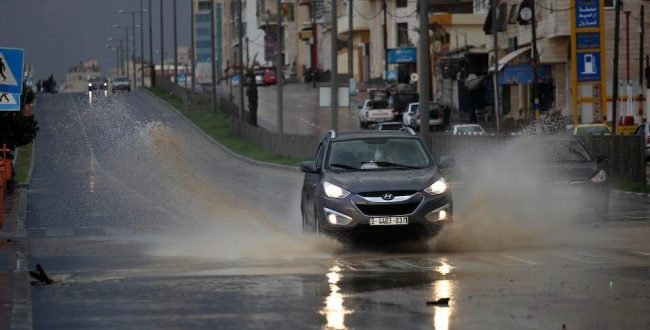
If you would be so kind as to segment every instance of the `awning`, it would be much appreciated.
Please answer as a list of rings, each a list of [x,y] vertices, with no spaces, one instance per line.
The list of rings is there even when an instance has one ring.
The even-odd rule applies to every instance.
[[[516,50],[510,53],[499,59],[498,64],[498,70],[501,71],[505,65],[518,56],[531,49],[530,45]],[[488,70],[493,72],[493,68],[492,64]]]

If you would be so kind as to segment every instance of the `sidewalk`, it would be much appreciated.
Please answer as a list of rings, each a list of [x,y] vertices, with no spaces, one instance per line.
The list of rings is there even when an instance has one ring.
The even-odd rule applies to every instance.
[[[26,196],[27,192],[25,188],[19,188],[12,194],[7,195],[5,222],[0,231],[0,329],[33,329],[31,291],[29,276],[27,271],[28,263],[28,242],[24,227],[24,223],[26,216]]]

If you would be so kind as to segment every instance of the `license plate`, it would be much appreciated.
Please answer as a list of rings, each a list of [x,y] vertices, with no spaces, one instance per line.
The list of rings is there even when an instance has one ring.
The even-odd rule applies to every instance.
[[[374,217],[370,218],[370,225],[407,225],[408,223],[408,217]]]

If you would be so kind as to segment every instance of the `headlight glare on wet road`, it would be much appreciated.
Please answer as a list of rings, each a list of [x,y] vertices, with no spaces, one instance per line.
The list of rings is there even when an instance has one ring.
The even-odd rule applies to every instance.
[[[448,187],[444,178],[441,178],[425,189],[425,193],[426,192],[431,195],[439,195],[447,191]]]
[[[323,186],[325,193],[327,197],[340,199],[341,198],[346,198],[350,193],[350,192],[326,181],[323,181]]]

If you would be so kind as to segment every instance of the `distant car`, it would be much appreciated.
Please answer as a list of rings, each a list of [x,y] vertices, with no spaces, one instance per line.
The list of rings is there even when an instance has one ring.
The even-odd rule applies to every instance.
[[[647,123],[642,123],[637,129],[634,134],[640,136],[642,136],[645,142],[645,152],[646,160],[650,160],[650,123],[646,122]]]
[[[437,131],[441,130],[444,126],[444,114],[445,106],[439,103],[431,102],[429,105],[429,124],[430,130]],[[413,108],[415,112],[409,115],[413,118],[409,125],[412,128],[417,131],[419,130],[421,125],[420,118],[421,112],[420,114],[419,103],[417,103],[418,106]]]
[[[452,135],[482,135],[486,134],[482,126],[478,124],[461,124],[457,125],[453,125],[449,128],[448,133]]]
[[[382,131],[391,130],[399,130],[405,127],[404,126],[401,122],[382,122],[373,125],[370,127],[374,130]]]
[[[362,129],[368,128],[372,124],[390,121],[394,118],[392,109],[388,105],[387,101],[383,100],[376,100],[366,99],[363,104],[359,106],[359,124]]]
[[[264,71],[262,80],[264,85],[272,85],[277,84],[277,75],[275,71],[275,68],[271,68],[267,67]]]
[[[264,73],[264,69],[260,68],[256,69],[255,69],[254,73],[255,81],[256,85],[264,85],[264,79],[263,81]]]
[[[452,221],[452,194],[448,184],[440,172],[441,168],[453,166],[453,158],[441,158],[440,162],[434,161],[429,149],[412,130],[397,131],[368,131],[340,134],[330,131],[324,138],[318,147],[314,161],[301,163],[301,171],[305,173],[301,198],[301,208],[304,231],[328,234],[338,238],[352,238],[356,234],[380,235],[387,232],[393,235],[399,232],[429,237],[437,232],[442,225]]]
[[[89,79],[88,80],[88,89],[89,91],[100,90],[107,90],[108,88],[108,80],[105,78],[100,76],[96,76]]]
[[[417,108],[419,107],[419,103],[417,102],[411,102],[413,103],[409,103],[407,107],[405,112],[402,115],[402,121],[404,126],[411,126],[413,121],[415,120],[415,115],[417,112]]]
[[[580,124],[575,126],[573,130],[573,135],[579,136],[592,135],[611,135],[611,129],[605,124]]]
[[[131,87],[130,82],[128,78],[124,76],[118,76],[113,79],[111,83],[111,91],[115,92],[116,91],[131,91]]]

